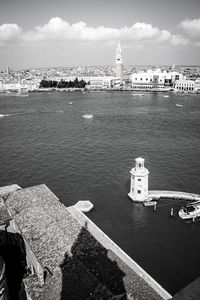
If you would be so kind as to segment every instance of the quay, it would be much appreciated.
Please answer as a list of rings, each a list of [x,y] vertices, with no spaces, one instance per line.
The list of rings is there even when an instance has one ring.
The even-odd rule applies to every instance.
[[[150,190],[148,193],[148,197],[147,201],[156,200],[158,200],[162,198],[169,199],[181,200],[196,201],[200,201],[200,195],[198,194],[191,193],[178,191],[170,191],[154,190]]]

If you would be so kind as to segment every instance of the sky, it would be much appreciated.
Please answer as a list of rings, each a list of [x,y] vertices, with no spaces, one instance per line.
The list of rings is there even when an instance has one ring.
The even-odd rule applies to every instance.
[[[200,65],[200,0],[104,0],[0,0],[0,71],[8,66],[12,69],[18,69],[40,67],[98,66],[115,64],[115,53],[119,41],[122,48],[124,65]]]

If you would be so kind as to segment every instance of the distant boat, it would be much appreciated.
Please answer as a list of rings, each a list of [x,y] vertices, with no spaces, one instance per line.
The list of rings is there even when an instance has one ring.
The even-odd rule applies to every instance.
[[[169,98],[169,95],[165,95],[162,97]]]
[[[84,114],[86,115],[82,115],[82,118],[88,119],[92,119],[93,117],[93,115],[91,114]]]
[[[184,106],[180,104],[176,104],[177,107],[182,107]]]
[[[68,103],[71,105],[74,103],[70,102]]]
[[[196,202],[191,203],[184,206],[179,210],[178,214],[181,219],[187,220],[194,219],[200,217],[200,201],[196,201]]]

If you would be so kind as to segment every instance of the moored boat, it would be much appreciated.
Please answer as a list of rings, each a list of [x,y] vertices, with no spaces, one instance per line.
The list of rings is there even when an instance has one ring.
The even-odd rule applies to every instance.
[[[188,220],[192,219],[193,220],[200,217],[200,201],[196,201],[196,202],[191,203],[184,206],[179,210],[178,214],[181,219]]]

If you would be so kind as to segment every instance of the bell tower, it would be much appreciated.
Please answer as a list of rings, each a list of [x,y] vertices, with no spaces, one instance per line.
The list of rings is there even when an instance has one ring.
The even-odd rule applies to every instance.
[[[120,79],[120,84],[122,84],[123,80],[123,60],[121,47],[120,42],[117,47],[116,54],[116,78]]]
[[[138,202],[142,202],[147,200],[148,196],[148,177],[149,171],[144,166],[144,159],[140,157],[135,159],[135,167],[131,169],[130,173],[131,173],[130,191],[128,195],[133,201]]]

